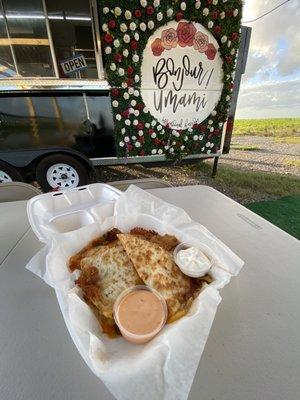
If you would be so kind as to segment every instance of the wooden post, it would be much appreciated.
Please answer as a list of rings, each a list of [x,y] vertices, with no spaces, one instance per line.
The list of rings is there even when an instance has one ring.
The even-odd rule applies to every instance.
[[[213,168],[212,173],[212,178],[216,178],[215,177],[217,173],[217,169],[219,158],[220,157],[215,157],[214,160]]]

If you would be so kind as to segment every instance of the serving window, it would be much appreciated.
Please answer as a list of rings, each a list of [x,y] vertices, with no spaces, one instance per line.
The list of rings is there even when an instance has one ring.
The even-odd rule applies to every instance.
[[[102,64],[96,0],[26,0],[0,0],[0,79],[15,78],[57,78],[70,80],[97,79],[103,79],[104,75]],[[68,73],[64,73],[61,63],[79,55],[84,56],[86,68]]]

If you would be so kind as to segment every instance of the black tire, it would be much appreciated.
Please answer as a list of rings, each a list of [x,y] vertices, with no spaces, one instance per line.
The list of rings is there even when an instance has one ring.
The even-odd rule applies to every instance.
[[[3,179],[3,173],[10,178],[11,178],[12,181],[19,182],[24,182],[25,180],[24,176],[21,171],[7,163],[3,161],[0,161],[0,184],[2,183],[6,183],[6,179]]]
[[[86,185],[89,181],[89,171],[86,166],[79,161],[75,158],[64,154],[54,154],[56,155],[51,155],[44,158],[39,162],[36,168],[36,178],[38,183],[41,187],[44,192],[47,192],[54,189],[54,187],[50,185],[47,179],[47,173],[48,169],[56,164],[66,164],[73,168],[77,172],[79,179],[79,183],[75,186],[79,186]],[[57,187],[67,188],[59,185]]]

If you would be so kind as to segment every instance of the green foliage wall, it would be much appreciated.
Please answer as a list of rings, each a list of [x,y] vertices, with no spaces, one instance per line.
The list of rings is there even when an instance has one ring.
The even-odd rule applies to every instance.
[[[192,0],[180,1],[158,0],[151,1],[145,0],[131,0],[105,1],[99,0],[99,9],[101,29],[101,39],[107,76],[111,89],[112,106],[115,125],[115,140],[118,157],[164,154],[168,157],[180,158],[185,155],[192,154],[215,154],[219,153],[223,125],[226,120],[233,86],[233,76],[237,51],[239,46],[242,5],[242,0]],[[223,74],[224,85],[220,100],[215,109],[207,119],[191,128],[177,131],[161,124],[153,117],[145,106],[140,92],[141,78],[141,67],[143,52],[149,38],[155,30],[173,20],[179,21],[184,20],[201,23],[218,41],[220,54],[223,61]]]

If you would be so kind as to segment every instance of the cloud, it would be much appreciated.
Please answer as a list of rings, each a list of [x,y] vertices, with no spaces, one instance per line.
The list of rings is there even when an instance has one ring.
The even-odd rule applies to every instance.
[[[285,116],[286,117],[295,117],[299,116],[300,102],[300,78],[283,82],[273,82],[261,83],[253,85],[245,85],[242,89],[239,96],[237,118],[263,118],[268,117],[273,118]]]
[[[253,23],[245,24],[252,27],[252,32],[248,60],[245,73],[242,80],[240,95],[240,100],[238,104],[238,116],[246,115],[253,118],[258,116],[267,117],[271,114],[279,117],[300,115],[299,99],[300,75],[300,32],[299,27],[300,13],[299,0],[292,0],[272,13]],[[244,8],[243,20],[245,21],[253,19],[280,4],[283,0],[246,0]],[[298,112],[295,106],[298,100]],[[256,95],[260,97],[255,99]]]

